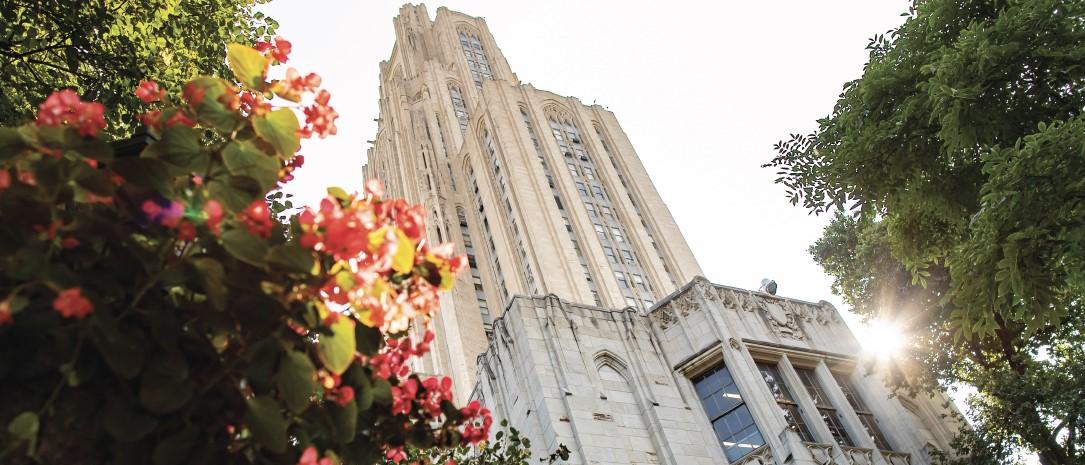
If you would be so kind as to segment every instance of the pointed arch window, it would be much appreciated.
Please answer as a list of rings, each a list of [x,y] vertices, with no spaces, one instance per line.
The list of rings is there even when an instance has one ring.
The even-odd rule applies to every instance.
[[[456,85],[450,85],[449,88],[453,108],[462,133],[465,131],[468,125],[469,120],[469,116],[461,90]]]
[[[493,79],[492,71],[485,52],[478,35],[472,32],[460,30],[458,36],[468,67],[477,88],[482,89],[482,79]]]

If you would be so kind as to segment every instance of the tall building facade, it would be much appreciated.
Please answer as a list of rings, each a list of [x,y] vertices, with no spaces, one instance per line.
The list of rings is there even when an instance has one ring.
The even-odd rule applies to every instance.
[[[476,397],[527,435],[541,455],[565,443],[574,453],[569,463],[586,464],[925,464],[932,449],[946,449],[957,426],[941,416],[955,413],[943,398],[892,399],[882,384],[858,362],[859,346],[833,307],[716,285],[705,280],[693,255],[613,112],[519,82],[483,20],[439,7],[433,20],[424,6],[405,5],[393,22],[397,38],[390,58],[380,64],[380,115],[363,176],[382,179],[389,195],[426,206],[430,240],[455,242],[468,256],[470,265],[432,323],[440,342],[416,370],[453,376],[459,398]]]

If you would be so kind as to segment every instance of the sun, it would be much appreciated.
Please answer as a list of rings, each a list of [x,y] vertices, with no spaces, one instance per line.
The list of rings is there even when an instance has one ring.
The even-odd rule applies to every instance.
[[[864,352],[879,359],[892,359],[901,353],[906,342],[905,332],[901,327],[893,322],[881,319],[873,319],[863,323],[859,336],[860,341],[863,346]]]

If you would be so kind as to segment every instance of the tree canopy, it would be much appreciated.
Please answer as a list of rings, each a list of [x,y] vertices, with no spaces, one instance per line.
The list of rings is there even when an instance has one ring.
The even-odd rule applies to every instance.
[[[33,117],[40,99],[57,89],[71,88],[87,99],[103,103],[108,108],[109,132],[123,135],[133,127],[138,102],[131,92],[141,79],[155,80],[170,89],[178,90],[191,77],[201,75],[230,76],[224,57],[225,45],[233,42],[249,44],[272,37],[278,23],[255,10],[255,5],[268,0],[147,0],[141,1],[12,0],[0,2],[0,125],[14,126]]]
[[[1012,451],[1017,446],[1037,453],[1044,464],[1080,463],[1080,441],[1085,432],[1085,361],[1081,356],[1085,283],[1085,51],[1085,2],[1079,0],[949,1],[914,1],[903,25],[871,40],[869,61],[860,79],[846,83],[837,104],[812,135],[794,135],[776,145],[778,154],[766,167],[776,168],[791,201],[815,213],[835,214],[821,239],[810,248],[816,260],[835,278],[834,289],[860,314],[897,320],[907,326],[913,341],[912,363],[902,363],[893,382],[913,387],[967,383],[979,389],[971,405],[977,431],[969,433],[989,443],[988,450]]]

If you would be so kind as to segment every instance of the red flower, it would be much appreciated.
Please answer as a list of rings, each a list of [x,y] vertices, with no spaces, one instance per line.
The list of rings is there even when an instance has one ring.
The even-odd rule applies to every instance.
[[[161,130],[161,110],[150,110],[139,115],[139,120],[147,127],[157,132]]]
[[[0,169],[0,194],[5,190],[10,187],[12,180],[10,173],[7,169]]]
[[[166,96],[165,90],[159,87],[158,83],[151,81],[141,80],[134,93],[141,101],[148,104],[159,101]]]
[[[223,208],[219,202],[214,200],[209,200],[204,206],[204,212],[207,217],[206,224],[210,231],[217,236],[220,234],[220,226],[224,216]]]
[[[179,241],[188,242],[194,240],[196,237],[196,229],[192,222],[184,220],[180,222],[177,228],[178,232],[177,234],[177,238]]]
[[[488,409],[482,407],[479,401],[475,400],[467,406],[461,409],[461,413],[467,418],[462,435],[463,440],[470,443],[477,443],[488,439],[489,431],[492,424],[492,418]]]
[[[165,126],[168,127],[180,124],[191,127],[195,126],[197,123],[182,111],[178,110],[170,116],[170,118],[166,121]]]
[[[75,287],[60,292],[53,302],[53,308],[65,318],[82,318],[89,314],[93,311],[93,306],[91,302],[83,296],[79,287]]]
[[[13,296],[7,299],[0,302],[0,326],[12,323],[12,315],[11,302]]]
[[[393,403],[391,413],[393,415],[410,413],[415,398],[418,392],[419,388],[417,381],[413,378],[409,378],[403,382],[400,386],[394,386],[391,388],[393,396]]]
[[[257,199],[251,203],[248,207],[238,215],[240,221],[246,228],[250,234],[265,239],[270,237],[273,227],[273,222],[270,215],[270,211],[263,199]]]
[[[301,129],[300,133],[302,137],[310,137],[315,132],[321,139],[337,133],[337,128],[334,121],[338,118],[338,113],[328,103],[330,99],[330,93],[322,89],[314,100],[314,104],[303,109],[306,116],[306,126]]]
[[[389,448],[386,452],[386,458],[397,464],[406,459],[407,457],[403,447],[395,447]]]
[[[33,172],[29,171],[25,171],[17,170],[16,176],[19,182],[26,185],[31,186],[37,186],[37,182]]]
[[[86,137],[94,137],[98,131],[105,128],[106,124],[104,117],[104,106],[96,102],[83,102],[76,93],[69,89],[52,93],[39,107],[39,112],[36,124],[43,126],[58,126],[62,124],[67,124],[75,128],[80,135]]]
[[[318,460],[318,450],[313,446],[308,446],[303,452],[296,465],[333,465],[333,460],[329,457],[325,457]]]
[[[259,41],[254,44],[254,48],[258,51],[269,55],[280,63],[286,63],[291,52],[292,48],[292,43],[278,36],[274,38],[274,44],[272,44],[267,42]]]
[[[283,98],[296,102],[300,100],[302,93],[307,92],[316,92],[322,81],[319,75],[311,73],[303,77],[295,68],[289,68],[283,80],[277,82],[276,91]]]
[[[355,394],[354,389],[350,386],[342,386],[327,392],[326,398],[340,406],[344,406],[353,400]]]
[[[76,247],[81,243],[75,238],[70,236],[61,240],[61,247],[65,249],[71,249]]]
[[[182,95],[183,98],[190,106],[195,107],[199,106],[203,101],[205,94],[205,89],[195,84],[195,82],[189,82],[183,90]]]

